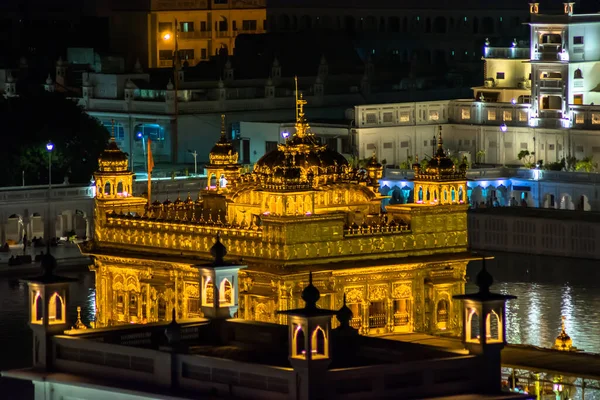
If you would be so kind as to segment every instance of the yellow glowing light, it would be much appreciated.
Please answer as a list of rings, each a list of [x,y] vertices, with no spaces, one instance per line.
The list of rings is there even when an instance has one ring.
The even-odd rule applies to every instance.
[[[171,39],[172,38],[172,34],[168,32],[163,34],[163,40],[167,41]]]

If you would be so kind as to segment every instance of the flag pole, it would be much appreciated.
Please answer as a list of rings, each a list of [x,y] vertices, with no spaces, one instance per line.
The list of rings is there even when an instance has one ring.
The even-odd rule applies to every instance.
[[[152,172],[154,165],[154,163],[151,151],[151,140],[152,139],[148,138],[147,143],[147,173],[148,177],[147,184],[147,189],[148,207],[152,206],[151,196],[152,182]]]

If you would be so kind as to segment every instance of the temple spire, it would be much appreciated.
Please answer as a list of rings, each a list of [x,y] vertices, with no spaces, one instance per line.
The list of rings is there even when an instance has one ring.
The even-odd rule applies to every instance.
[[[110,140],[111,142],[115,142],[116,141],[115,136],[115,122],[113,118],[111,121],[111,136]]]

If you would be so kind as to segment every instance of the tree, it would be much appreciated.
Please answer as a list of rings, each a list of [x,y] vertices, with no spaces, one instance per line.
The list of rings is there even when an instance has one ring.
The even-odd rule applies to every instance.
[[[477,163],[482,163],[485,158],[486,152],[485,150],[479,150],[478,152],[477,150],[476,157]]]
[[[584,172],[592,172],[597,168],[598,164],[593,162],[593,157],[585,157],[585,158],[576,162],[575,170],[577,171]]]
[[[21,185],[23,171],[26,184],[46,184],[48,180],[48,155],[46,149],[47,142],[52,141],[55,146],[52,156],[52,182],[61,184],[66,176],[71,183],[89,183],[93,173],[97,168],[98,155],[106,148],[109,133],[97,119],[90,116],[72,100],[59,93],[49,93],[41,90],[26,92],[18,97],[0,99],[0,117],[4,122],[5,132],[5,142],[2,146],[4,157],[0,157],[0,163],[3,173],[0,177],[0,186],[12,186]],[[9,134],[11,139],[6,139]]]
[[[533,168],[535,159],[535,152],[530,152],[527,150],[521,150],[518,154],[518,158],[523,164],[526,168]]]

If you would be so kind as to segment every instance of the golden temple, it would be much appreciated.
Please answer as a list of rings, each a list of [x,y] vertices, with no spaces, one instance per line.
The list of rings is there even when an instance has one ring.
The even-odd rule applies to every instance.
[[[322,296],[318,303],[322,308],[340,309],[345,296],[354,316],[350,323],[364,334],[381,334],[393,332],[459,332],[462,307],[452,296],[464,293],[466,265],[473,257],[467,250],[466,165],[456,166],[445,154],[440,126],[437,152],[425,169],[415,162],[415,201],[411,204],[382,206],[379,184],[384,169],[374,156],[364,168],[352,168],[344,156],[320,143],[311,130],[304,113],[305,99],[297,99],[295,133],[258,161],[250,173],[242,173],[237,153],[227,135],[223,115],[221,137],[211,152],[207,167],[208,185],[194,201],[189,193],[186,199],[152,203],[131,193],[133,175],[128,172],[127,158],[112,141],[99,160],[99,170],[96,175],[95,239],[82,245],[82,251],[93,257],[96,276],[97,327],[129,323],[144,323],[170,319],[171,309],[175,307],[178,320],[202,316],[202,306],[216,301],[228,307],[235,290],[239,291],[238,317],[250,320],[285,323],[285,315],[277,312],[299,307],[301,290],[309,283],[309,271]],[[212,281],[203,277],[198,266],[210,258],[210,250],[216,240],[227,248],[227,261],[248,266],[214,287]]]

